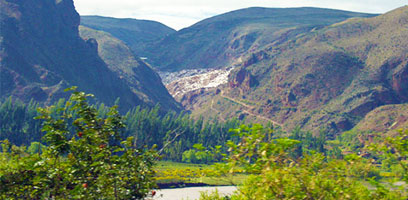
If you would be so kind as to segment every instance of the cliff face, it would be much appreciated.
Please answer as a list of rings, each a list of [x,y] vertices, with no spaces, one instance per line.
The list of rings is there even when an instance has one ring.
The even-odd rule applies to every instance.
[[[95,39],[84,40],[80,38],[78,31],[80,18],[74,7],[72,0],[32,0],[28,1],[12,0],[0,0],[0,51],[1,97],[13,96],[26,101],[30,99],[46,102],[51,102],[66,95],[61,91],[69,86],[74,85],[78,86],[80,90],[95,94],[98,100],[111,105],[119,96],[122,109],[145,104],[125,82],[109,69],[105,63],[98,55],[98,45]]]

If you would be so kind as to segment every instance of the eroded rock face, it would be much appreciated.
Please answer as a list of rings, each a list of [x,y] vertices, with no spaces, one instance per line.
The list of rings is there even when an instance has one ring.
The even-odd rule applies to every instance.
[[[123,108],[144,104],[119,78],[110,71],[98,55],[96,40],[90,40],[86,42],[79,37],[78,30],[80,18],[74,7],[73,0],[31,0],[27,1],[13,0],[0,0],[0,49],[1,97],[14,96],[28,102],[32,98],[44,102],[50,103],[60,97],[67,96],[61,91],[69,86],[76,85],[81,90],[94,94],[99,100],[108,104],[112,104],[116,98],[120,97]]]
[[[251,87],[255,86],[256,82],[256,81],[252,74],[243,68],[240,69],[235,73],[230,76],[229,79],[228,84],[230,88],[239,88],[241,91],[241,93],[245,93],[249,91],[250,91]]]
[[[186,93],[181,97],[180,101],[182,104],[183,105],[187,107],[196,103],[198,97],[199,99],[206,91],[206,89],[204,88],[200,88]]]
[[[398,67],[395,71],[392,76],[392,87],[393,89],[400,98],[404,101],[408,101],[408,62],[407,64],[405,59],[405,62]]]

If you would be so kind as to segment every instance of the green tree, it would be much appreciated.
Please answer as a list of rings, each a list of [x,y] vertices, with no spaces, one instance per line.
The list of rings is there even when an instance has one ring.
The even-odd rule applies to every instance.
[[[44,120],[42,131],[46,132],[44,139],[47,145],[39,154],[24,154],[25,147],[18,148],[3,140],[1,159],[4,163],[0,164],[0,195],[1,199],[127,199],[143,199],[155,185],[153,179],[154,172],[152,168],[157,155],[153,149],[139,148],[133,145],[133,137],[123,140],[121,136],[125,127],[124,123],[115,106],[110,108],[104,117],[99,116],[94,106],[88,104],[87,100],[91,95],[76,91],[74,87],[69,89],[73,93],[65,105],[57,109],[56,115],[54,106],[39,109],[40,115],[38,119]]]

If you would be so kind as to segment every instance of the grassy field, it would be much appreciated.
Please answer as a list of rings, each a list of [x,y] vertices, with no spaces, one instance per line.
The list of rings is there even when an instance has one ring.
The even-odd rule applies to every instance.
[[[180,187],[192,185],[212,185],[216,186],[227,185],[239,185],[246,179],[248,175],[243,173],[238,172],[233,175],[229,174],[223,175],[216,171],[214,166],[210,165],[200,164],[196,164],[180,163],[165,161],[159,161],[155,168],[156,172],[156,179],[159,186],[170,187]]]

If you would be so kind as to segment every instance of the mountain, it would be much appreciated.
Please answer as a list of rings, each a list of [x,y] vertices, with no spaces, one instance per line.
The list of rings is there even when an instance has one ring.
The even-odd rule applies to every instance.
[[[145,56],[144,48],[152,42],[160,39],[168,35],[176,32],[173,28],[168,27],[161,23],[147,20],[125,19],[97,16],[81,16],[81,25],[97,30],[100,30],[109,33],[113,36],[121,40],[130,47],[130,49],[138,55]]]
[[[179,104],[174,100],[163,85],[159,76],[154,70],[133,53],[127,45],[122,41],[114,37],[110,34],[102,31],[98,31],[84,26],[80,26],[79,29],[80,36],[85,40],[89,40],[91,38],[95,39],[98,45],[97,47],[99,56],[104,60],[110,70],[114,72],[119,78],[124,80],[131,89],[138,97],[151,106],[153,106],[158,103],[165,108],[169,108],[173,110],[180,110],[181,108]]]
[[[406,6],[382,15],[370,18],[354,18],[316,29],[310,29],[300,34],[290,36],[293,30],[282,30],[282,35],[288,36],[267,44],[246,56],[231,72],[227,83],[212,89],[194,91],[187,94],[182,98],[183,105],[192,110],[194,115],[215,116],[224,119],[234,116],[251,121],[256,120],[282,125],[286,130],[290,130],[297,126],[317,133],[322,128],[333,134],[351,129],[371,111],[383,105],[408,103],[408,42],[408,7]]]
[[[27,101],[31,99],[42,102],[49,103],[67,95],[62,90],[75,84],[81,90],[95,95],[99,101],[112,105],[116,99],[120,98],[120,108],[124,110],[138,105],[147,106],[149,103],[140,98],[139,91],[135,91],[136,87],[130,88],[127,80],[119,76],[117,71],[112,71],[104,61],[98,56],[98,45],[95,39],[83,40],[79,35],[78,29],[80,18],[74,7],[72,0],[34,0],[26,1],[0,0],[0,76],[0,90],[1,98],[12,96]],[[144,66],[137,68],[134,72],[145,72],[154,79],[143,87],[156,87],[155,84],[161,83],[159,78]]]
[[[245,55],[253,52],[271,43],[290,38],[309,30],[316,29],[354,17],[369,17],[374,15],[327,9],[315,8],[265,8],[255,7],[234,11],[203,20],[189,27],[172,34],[147,46],[144,50],[151,64],[162,71],[179,71],[185,69],[220,68],[227,67],[233,65]]]

